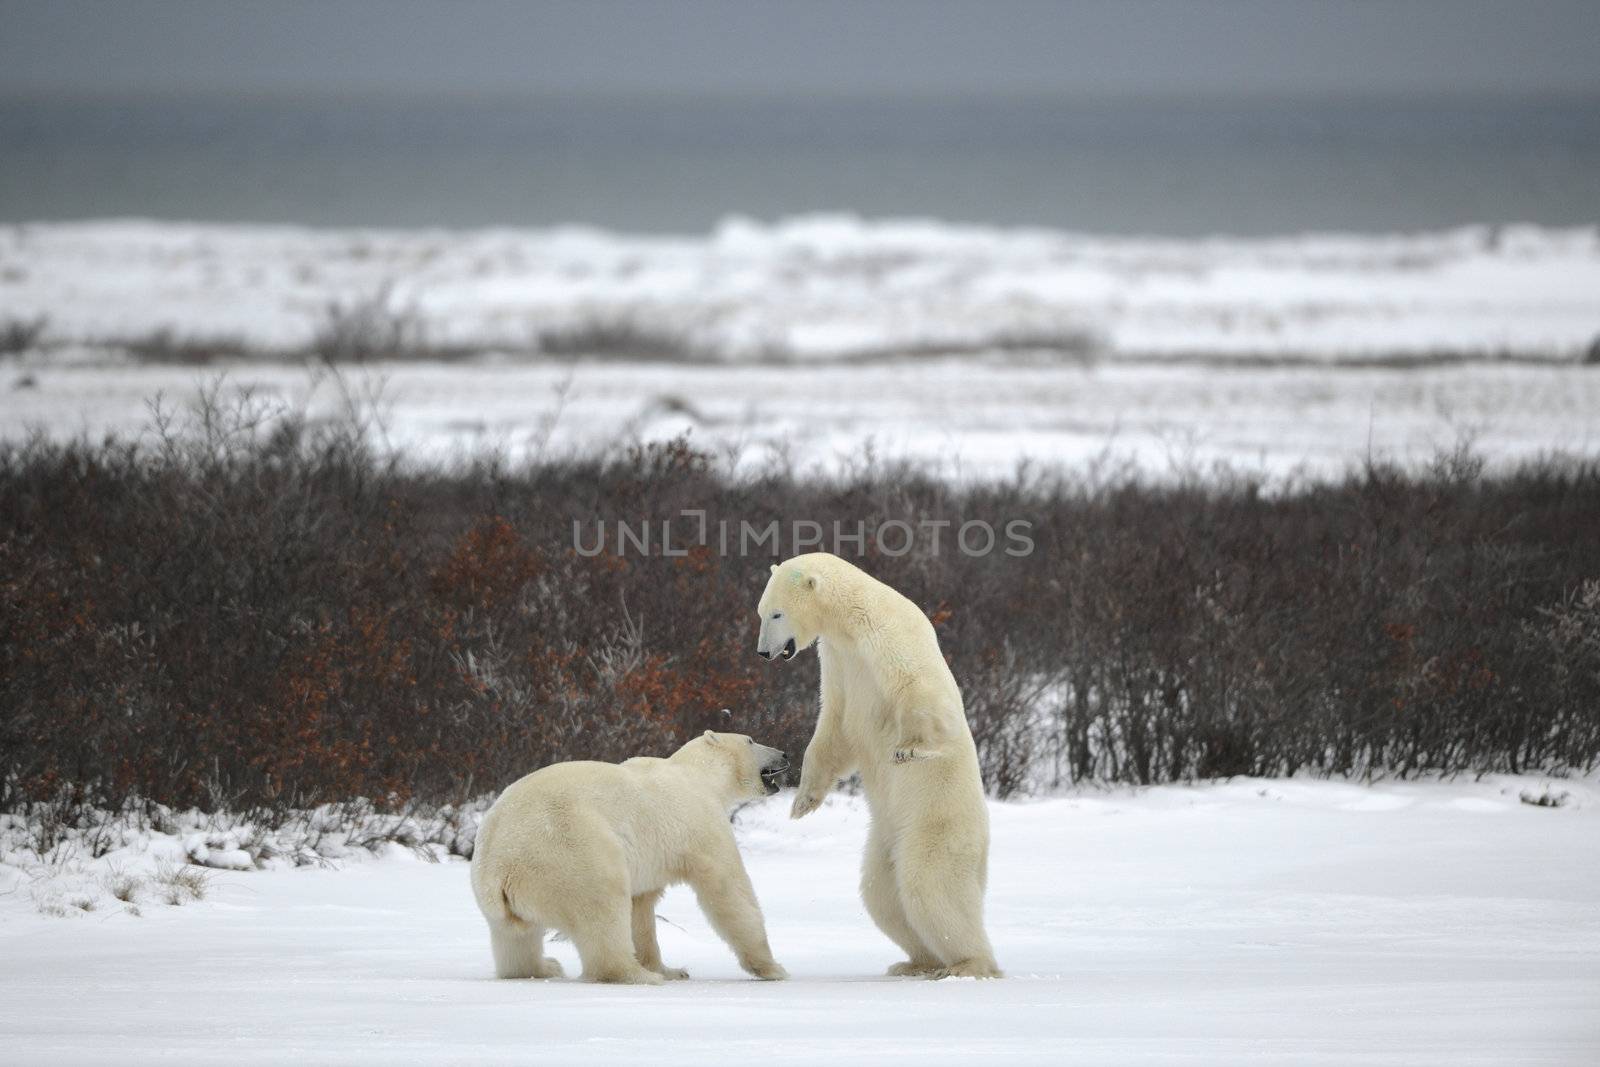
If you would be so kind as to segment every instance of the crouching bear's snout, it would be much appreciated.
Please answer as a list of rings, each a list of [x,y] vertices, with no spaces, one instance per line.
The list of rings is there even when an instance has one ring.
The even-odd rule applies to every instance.
[[[760,771],[760,777],[767,795],[772,795],[780,791],[790,766],[785,752],[773,749],[766,749]]]

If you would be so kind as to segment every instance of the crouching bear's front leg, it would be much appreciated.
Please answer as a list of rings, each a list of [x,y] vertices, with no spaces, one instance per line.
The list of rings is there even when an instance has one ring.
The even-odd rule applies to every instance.
[[[786,970],[773,959],[767,938],[763,917],[752,886],[730,831],[708,847],[692,862],[687,879],[712,927],[734,952],[742,969],[761,980],[782,980],[788,977]]]

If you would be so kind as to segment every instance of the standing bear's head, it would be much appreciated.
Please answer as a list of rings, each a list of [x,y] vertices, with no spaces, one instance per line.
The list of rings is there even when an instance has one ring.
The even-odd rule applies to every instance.
[[[758,604],[760,626],[757,651],[761,658],[787,660],[814,644],[818,637],[822,620],[819,593],[824,578],[813,569],[808,569],[797,558],[772,567],[768,582]]]

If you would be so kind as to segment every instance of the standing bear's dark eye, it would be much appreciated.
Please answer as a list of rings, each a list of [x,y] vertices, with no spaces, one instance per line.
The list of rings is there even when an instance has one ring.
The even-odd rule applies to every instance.
[[[773,620],[777,620],[783,617],[781,612],[774,612],[771,617]]]

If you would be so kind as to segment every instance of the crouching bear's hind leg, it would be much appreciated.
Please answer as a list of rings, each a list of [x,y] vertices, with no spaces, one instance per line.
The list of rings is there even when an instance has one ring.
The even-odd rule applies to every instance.
[[[662,962],[656,932],[656,906],[664,892],[660,890],[634,896],[632,902],[633,940],[637,959],[644,968],[659,974],[669,980],[681,980],[690,977],[684,968],[668,967]]]
[[[642,966],[636,958],[632,936],[631,899],[620,894],[613,898],[607,894],[605,914],[596,912],[575,921],[570,930],[570,934],[583,962],[583,978],[589,981],[624,984],[661,984],[666,980],[663,975]]]
[[[557,960],[543,955],[544,926],[532,917],[536,912],[533,898],[537,895],[536,888],[526,879],[513,876],[500,879],[488,879],[487,883],[475,886],[489,929],[496,976],[503,979],[537,978],[542,979],[561,977],[564,971]]]
[[[633,900],[627,889],[627,874],[618,857],[617,868],[598,877],[589,897],[572,906],[565,926],[582,959],[584,979],[594,982],[628,984],[661,984],[666,980],[663,975],[642,965],[636,955],[633,925]]]
[[[588,863],[581,880],[563,871],[550,882],[545,903],[552,925],[569,935],[582,961],[582,978],[592,982],[630,984],[663,984],[665,977],[642,966],[635,954],[633,923],[633,898],[629,891],[629,877],[621,844],[605,829],[591,828],[590,845],[585,858]]]
[[[559,961],[543,955],[544,930],[536,925],[515,920],[503,921],[490,921],[489,926],[496,976],[503,979],[535,978],[542,979],[561,977],[564,973]]]

